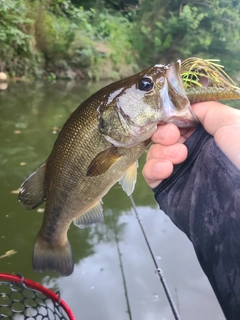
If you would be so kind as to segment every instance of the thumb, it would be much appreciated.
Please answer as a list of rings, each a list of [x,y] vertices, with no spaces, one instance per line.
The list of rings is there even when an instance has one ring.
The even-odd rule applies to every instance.
[[[240,111],[215,101],[207,101],[209,102],[198,103],[191,105],[197,117],[204,127],[206,131],[210,134],[214,136],[217,131],[221,128],[227,126],[231,126],[235,124],[240,124]]]
[[[236,167],[240,169],[240,110],[235,109],[217,102],[213,101],[208,102],[200,103],[195,104],[192,106],[195,113],[200,122],[202,123],[206,131],[214,137],[215,141],[219,147],[232,162]]]

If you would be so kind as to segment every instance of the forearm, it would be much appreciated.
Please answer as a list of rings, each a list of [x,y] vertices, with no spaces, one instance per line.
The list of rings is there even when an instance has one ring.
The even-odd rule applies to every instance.
[[[156,199],[162,209],[172,220],[189,238],[192,242],[200,263],[210,282],[221,305],[227,319],[239,319],[240,309],[240,256],[239,252],[240,234],[240,172],[229,160],[218,147],[211,136],[207,134],[203,128],[196,131],[186,142],[189,152],[187,160],[179,165],[175,166],[173,174],[154,189]]]

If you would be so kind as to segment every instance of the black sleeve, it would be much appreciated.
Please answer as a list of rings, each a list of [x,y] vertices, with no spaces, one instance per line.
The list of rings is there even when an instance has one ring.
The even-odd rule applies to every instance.
[[[154,189],[155,197],[160,207],[171,219],[188,237],[192,243],[201,266],[208,278],[225,315],[228,320],[240,320],[240,172],[219,148],[212,137],[205,131],[203,127],[199,127],[185,143],[189,152],[187,160],[182,164],[175,166],[173,174]]]

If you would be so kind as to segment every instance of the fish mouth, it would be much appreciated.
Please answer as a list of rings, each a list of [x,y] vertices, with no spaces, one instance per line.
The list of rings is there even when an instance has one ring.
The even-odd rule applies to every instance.
[[[105,139],[115,146],[118,147],[130,148],[135,146],[141,142],[148,140],[153,134],[157,129],[157,123],[156,123],[146,126],[136,126],[132,125],[128,127],[128,131],[129,135],[127,140],[125,141],[120,141],[116,140],[111,137],[106,135]]]
[[[170,63],[168,69],[166,73],[166,80],[160,94],[163,108],[164,112],[163,118],[160,123],[173,123],[180,127],[196,127],[199,122],[196,116],[193,111],[189,100],[185,91],[181,75],[181,60],[177,60],[177,61]]]
[[[199,124],[199,122],[194,113],[192,113],[192,115],[188,120],[184,114],[182,117],[177,116],[169,117],[167,121],[163,122],[159,122],[159,125],[168,123],[172,123],[176,125],[177,127],[182,128],[193,128],[198,126]]]
[[[157,129],[157,122],[151,124],[143,126],[131,126],[129,127],[129,131],[130,135],[134,138],[135,142],[140,135],[141,135],[141,141],[149,139],[152,135]]]

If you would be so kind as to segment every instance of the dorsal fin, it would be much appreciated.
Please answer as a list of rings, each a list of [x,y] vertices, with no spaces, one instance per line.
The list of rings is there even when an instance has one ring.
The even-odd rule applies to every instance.
[[[27,209],[30,210],[35,208],[42,204],[45,199],[44,185],[46,166],[46,161],[38,167],[22,184],[18,195],[18,199],[21,204]]]

